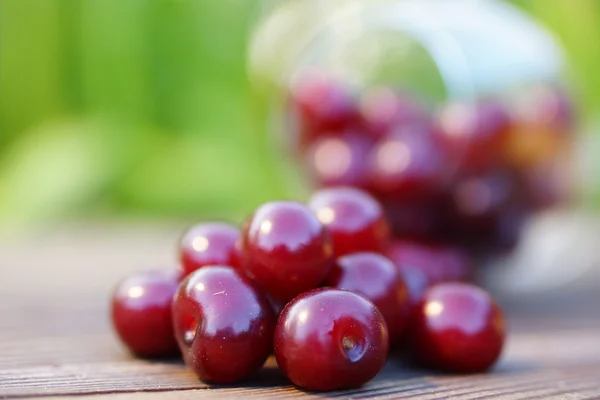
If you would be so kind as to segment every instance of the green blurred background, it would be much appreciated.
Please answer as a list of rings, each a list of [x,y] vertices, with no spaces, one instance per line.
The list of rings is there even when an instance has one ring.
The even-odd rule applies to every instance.
[[[294,196],[268,138],[266,100],[252,88],[246,72],[246,47],[253,28],[266,3],[256,1],[234,0],[183,0],[161,1],[139,0],[0,0],[0,227],[31,227],[84,218],[215,218],[238,219],[263,200]],[[585,132],[600,122],[600,0],[513,0],[515,4],[536,18],[556,35],[566,50],[569,69]],[[599,184],[586,191],[586,204],[598,204]],[[592,141],[599,142],[592,133],[584,133]]]

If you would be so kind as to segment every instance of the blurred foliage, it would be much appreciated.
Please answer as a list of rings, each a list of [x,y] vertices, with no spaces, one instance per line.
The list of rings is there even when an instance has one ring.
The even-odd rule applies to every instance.
[[[247,40],[263,3],[240,0],[163,0],[1,0],[0,13],[0,223],[15,225],[32,224],[85,215],[162,215],[196,217],[205,216],[239,218],[262,200],[288,196],[295,186],[283,172],[267,137],[268,112],[265,100],[253,90],[246,75],[245,62]],[[513,0],[518,5],[534,15],[558,35],[568,53],[573,80],[587,118],[600,108],[600,2],[593,0]]]

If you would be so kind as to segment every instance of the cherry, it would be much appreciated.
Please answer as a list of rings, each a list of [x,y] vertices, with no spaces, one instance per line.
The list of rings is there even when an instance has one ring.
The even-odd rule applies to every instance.
[[[412,125],[396,130],[385,139],[378,142],[371,151],[369,158],[369,175],[372,180],[373,189],[384,198],[395,197],[400,197],[405,200],[415,198],[419,198],[436,192],[443,183],[446,171],[446,153],[442,144],[428,128]]]
[[[179,250],[180,260],[186,275],[202,267],[209,265],[228,265],[237,267],[240,262],[239,249],[236,248],[236,243],[240,237],[240,233],[239,229],[229,224],[216,222],[212,223],[203,223],[192,227],[186,232],[181,241]]]
[[[304,389],[323,391],[358,387],[375,377],[385,364],[388,351],[388,332],[384,318],[374,305],[363,297],[352,292],[328,288],[321,288],[304,293],[290,302],[284,309],[278,320],[275,331],[274,348],[277,363],[287,377],[296,385]]]
[[[427,291],[415,310],[413,344],[416,360],[426,366],[447,371],[469,373],[484,371],[493,365],[501,353],[505,336],[503,316],[501,310],[486,292],[475,286],[462,283],[445,283],[434,286]]]
[[[361,190],[348,187],[339,187],[335,188],[323,189],[314,193],[309,200],[309,206],[331,234],[334,254],[338,256],[359,251],[369,251],[382,252],[389,242],[389,229],[380,204],[369,194]]]
[[[292,86],[290,92],[291,113],[295,127],[299,132],[300,145],[305,146],[323,134],[342,130],[356,120],[356,113],[353,98],[345,87],[319,71],[304,71],[296,80]]]
[[[453,238],[457,243],[463,244],[476,251],[488,252],[495,239],[500,239],[498,243],[505,242],[500,247],[510,248],[510,244],[517,238],[525,216],[524,200],[519,192],[518,179],[514,171],[499,169],[477,174],[472,174],[459,177],[453,186],[450,195],[449,208],[447,216],[449,228]]]
[[[308,148],[305,157],[309,172],[313,179],[321,186],[337,186],[348,185],[358,187],[368,187],[367,164],[367,157],[372,145],[371,141],[357,130],[350,130],[336,135],[325,135],[315,140]]]
[[[337,259],[327,281],[328,286],[350,291],[362,295],[372,302],[377,307],[384,317],[388,327],[390,339],[392,343],[400,338],[405,329],[410,308],[410,302],[405,284],[398,270],[392,261],[377,253],[364,252],[345,255]]]
[[[424,124],[429,122],[425,110],[413,99],[405,95],[401,95],[386,87],[377,87],[366,91],[361,95],[359,106],[360,115],[362,123],[369,134],[378,139],[384,137],[388,134],[396,127],[411,124]]]
[[[458,158],[460,167],[469,171],[476,171],[496,165],[500,162],[503,147],[506,143],[511,121],[508,113],[501,103],[489,100],[485,100],[473,105],[458,103],[451,103],[444,107],[439,116],[439,127],[444,141],[449,148],[454,157]]]
[[[470,281],[472,273],[472,263],[467,253],[457,248],[446,245],[432,244],[421,241],[399,240],[393,242],[385,254],[392,260],[400,272],[407,286],[409,295],[413,304],[419,301],[424,291],[430,286],[441,282],[460,281]]]
[[[178,270],[148,270],[131,276],[119,284],[112,297],[112,322],[115,330],[122,342],[137,356],[150,358],[174,356],[178,354],[177,344],[174,336],[171,319],[171,301],[183,273]]]
[[[281,201],[265,203],[255,211],[243,233],[244,268],[247,274],[257,282],[276,301],[286,301],[305,291],[315,288],[324,281],[331,267],[332,259],[332,245],[330,237],[324,226],[308,207],[296,202]]]
[[[177,341],[186,362],[194,371],[200,379],[208,382],[226,384],[242,380],[259,369],[263,365],[271,350],[275,320],[275,316],[267,299],[252,283],[237,270],[227,266],[207,266],[196,271],[186,277],[181,283],[173,299],[173,324]]]

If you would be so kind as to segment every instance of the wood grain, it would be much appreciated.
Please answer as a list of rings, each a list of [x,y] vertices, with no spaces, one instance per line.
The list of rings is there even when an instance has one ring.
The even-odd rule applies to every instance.
[[[598,290],[574,290],[557,291],[529,298],[501,299],[508,311],[510,335],[502,359],[491,373],[477,375],[446,375],[412,369],[393,358],[376,379],[360,389],[322,394],[303,392],[291,386],[277,369],[273,360],[269,360],[265,368],[250,380],[234,387],[211,387],[198,380],[180,361],[146,361],[133,358],[120,345],[110,330],[107,305],[111,289],[120,278],[135,269],[170,263],[173,243],[179,232],[178,228],[144,229],[95,227],[61,231],[50,235],[52,239],[39,245],[38,251],[28,251],[34,238],[0,241],[0,398],[84,396],[91,395],[97,400],[126,398],[137,399],[199,398],[204,399],[248,398],[265,399],[338,398],[481,399],[600,399],[600,311]]]

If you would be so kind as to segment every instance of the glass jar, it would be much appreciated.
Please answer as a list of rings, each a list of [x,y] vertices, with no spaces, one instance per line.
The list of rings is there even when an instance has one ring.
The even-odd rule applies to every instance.
[[[574,127],[572,105],[563,82],[563,55],[555,40],[545,30],[511,6],[501,1],[460,0],[351,0],[332,2],[306,0],[280,3],[269,11],[254,35],[248,60],[254,81],[271,89],[278,138],[306,173],[313,187],[350,185],[366,189],[381,201],[397,237],[456,244],[484,257],[508,251],[515,247],[525,224],[532,214],[566,203],[573,191],[570,158]]]

